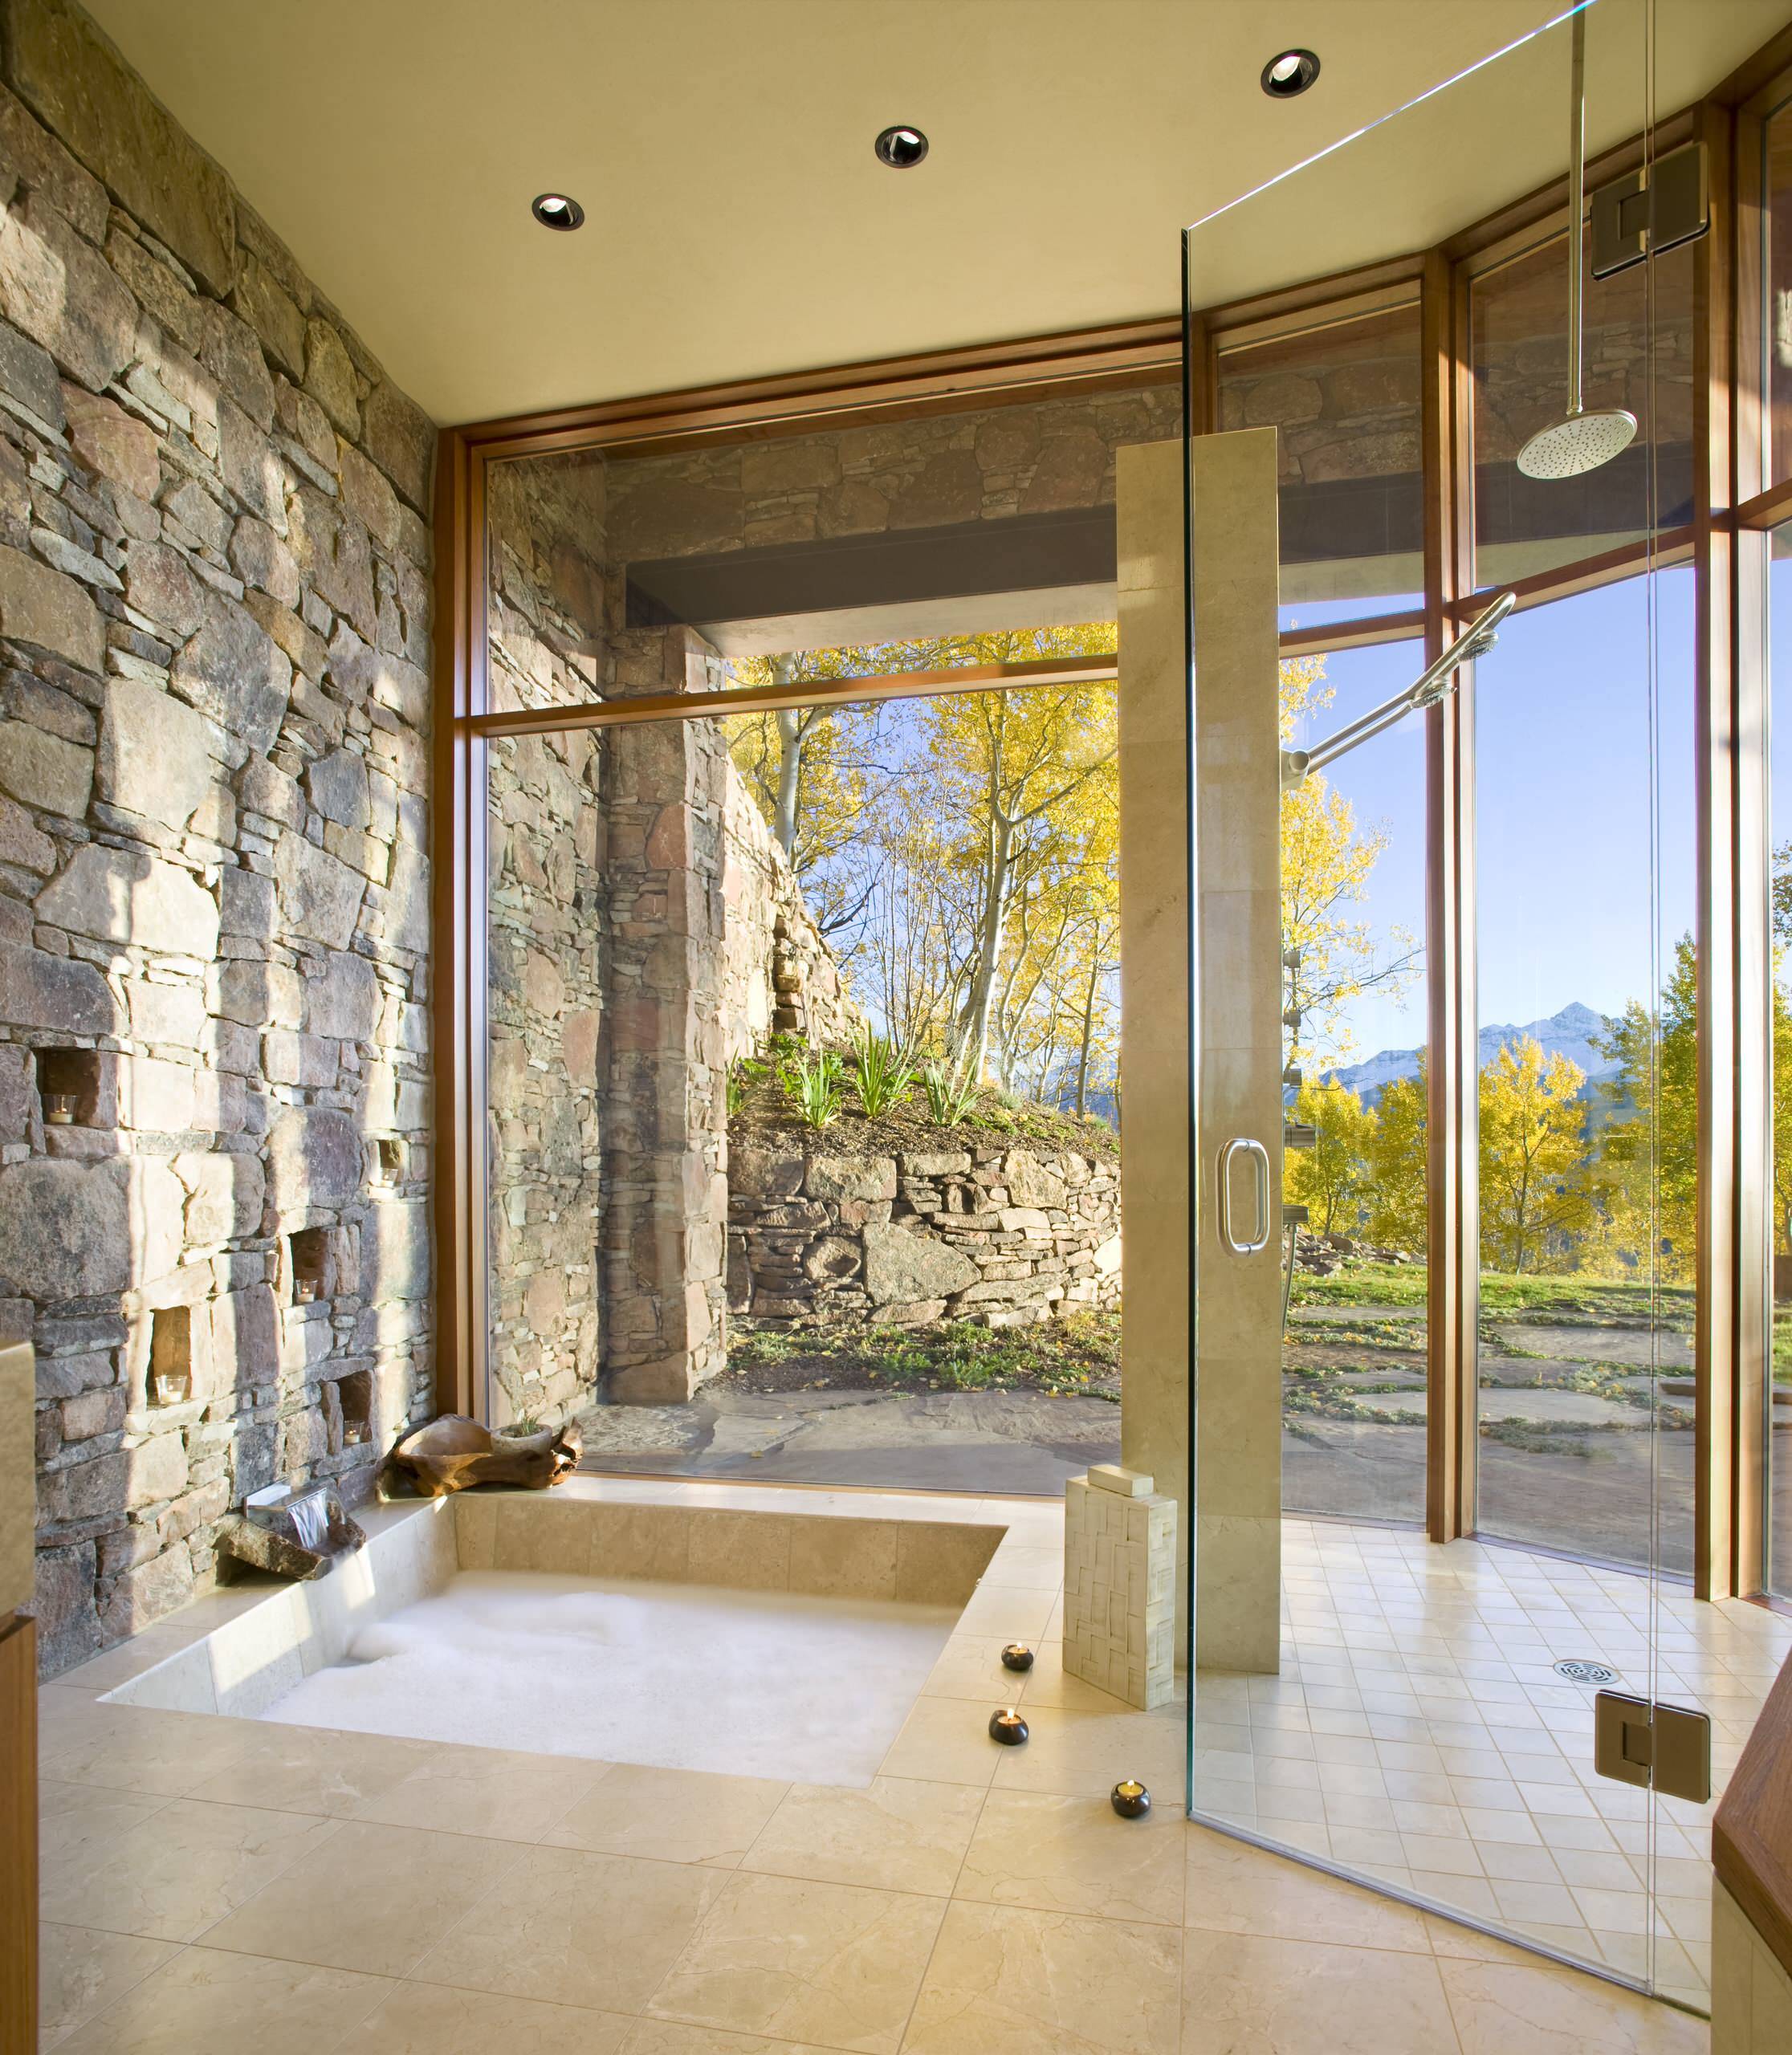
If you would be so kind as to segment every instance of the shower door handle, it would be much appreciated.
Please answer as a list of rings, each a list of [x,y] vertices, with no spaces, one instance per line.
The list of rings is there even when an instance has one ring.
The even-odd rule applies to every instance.
[[[1256,1139],[1240,1137],[1229,1139],[1220,1150],[1217,1167],[1218,1232],[1223,1244],[1236,1255],[1249,1255],[1261,1252],[1271,1238],[1270,1162],[1266,1147]],[[1234,1159],[1241,1155],[1250,1160],[1254,1173],[1256,1207],[1252,1239],[1240,1240],[1232,1224],[1232,1172]]]

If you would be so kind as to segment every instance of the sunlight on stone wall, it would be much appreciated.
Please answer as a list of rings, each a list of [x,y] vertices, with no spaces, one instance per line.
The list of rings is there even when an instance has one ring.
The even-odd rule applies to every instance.
[[[431,425],[388,380],[271,234],[79,15],[50,0],[11,6],[0,138],[9,203],[0,222],[0,1318],[39,1348],[39,1626],[47,1666],[59,1669],[174,1606],[212,1570],[214,1524],[241,1495],[277,1476],[339,1478],[352,1497],[390,1435],[431,1407],[426,771]],[[373,1435],[354,1442],[340,1387],[371,1377]]]

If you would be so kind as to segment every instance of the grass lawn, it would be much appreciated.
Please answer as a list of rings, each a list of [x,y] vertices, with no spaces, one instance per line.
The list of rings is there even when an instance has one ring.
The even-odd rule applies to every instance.
[[[735,1332],[729,1351],[727,1377],[746,1391],[774,1393],[804,1390],[1028,1390],[1054,1397],[1073,1394],[1119,1400],[1120,1316],[1118,1312],[1085,1311],[1020,1328],[993,1329],[955,1320],[914,1329],[876,1325],[849,1329]]]

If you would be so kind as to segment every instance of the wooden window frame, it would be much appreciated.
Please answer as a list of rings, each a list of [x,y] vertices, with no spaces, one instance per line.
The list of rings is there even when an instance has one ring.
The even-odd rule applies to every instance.
[[[1158,319],[473,423],[442,432],[437,466],[434,909],[438,1393],[443,1403],[483,1418],[489,1312],[486,1251],[486,785],[489,743],[499,737],[748,708],[750,694],[494,713],[488,698],[485,515],[488,466],[515,458],[589,450],[629,457],[1179,380],[1194,431],[1214,429],[1220,351],[1352,319],[1418,298],[1420,320],[1424,605],[1417,612],[1372,616],[1284,633],[1288,656],[1423,637],[1428,661],[1486,600],[1472,579],[1472,381],[1467,319],[1472,280],[1565,226],[1566,181],[1556,181],[1429,249],[1189,315]],[[1671,563],[1691,563],[1696,579],[1700,1111],[1696,1589],[1707,1597],[1760,1592],[1765,1546],[1758,1482],[1770,1312],[1766,1176],[1757,1138],[1766,1102],[1765,657],[1761,629],[1767,529],[1792,516],[1792,482],[1769,486],[1761,472],[1760,408],[1745,396],[1759,372],[1759,128],[1766,109],[1792,93],[1792,29],[1786,30],[1702,102],[1655,126],[1657,152],[1698,136],[1713,153],[1713,230],[1695,249],[1695,519],[1688,527],[1515,581],[1521,607],[1538,605]],[[1472,678],[1427,715],[1427,998],[1431,1106],[1427,1532],[1440,1542],[1473,1532],[1477,1277]],[[992,687],[1003,679],[844,680],[842,697]],[[1639,164],[1646,146],[1638,137],[1594,160],[1591,185]]]

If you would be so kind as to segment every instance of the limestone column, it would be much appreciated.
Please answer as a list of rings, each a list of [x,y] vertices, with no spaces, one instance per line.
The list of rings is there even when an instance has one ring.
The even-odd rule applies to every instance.
[[[1277,466],[1273,430],[1205,437],[1195,446],[1192,474],[1199,1040],[1199,1366],[1192,1518],[1190,1508],[1189,1141],[1190,931],[1183,450],[1171,444],[1121,451],[1118,486],[1122,823],[1123,1190],[1126,1227],[1122,1458],[1183,1502],[1179,1530],[1195,1552],[1195,1656],[1206,1666],[1273,1671],[1279,1647],[1281,1479],[1280,1282],[1281,1098]],[[1258,1254],[1240,1256],[1220,1244],[1216,1204],[1220,1152],[1233,1137],[1259,1141],[1269,1156],[1269,1241]],[[1248,1166],[1239,1167],[1232,1188],[1240,1233],[1248,1232],[1256,1196]]]

